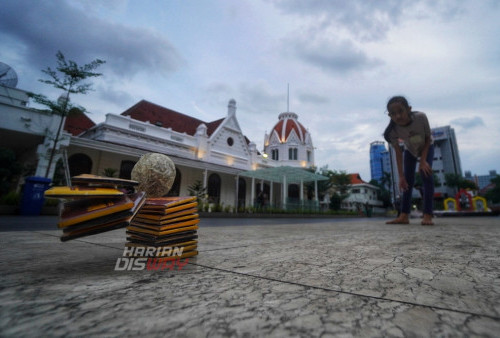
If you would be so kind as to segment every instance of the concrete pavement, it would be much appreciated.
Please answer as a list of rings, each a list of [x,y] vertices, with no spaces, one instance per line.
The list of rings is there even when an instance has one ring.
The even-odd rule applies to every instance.
[[[383,219],[201,219],[199,232],[199,255],[184,266],[160,271],[115,271],[116,261],[123,256],[125,229],[61,243],[55,217],[0,216],[0,269],[0,336],[165,336],[188,337],[223,336],[403,337],[424,336],[498,336],[500,331],[500,217],[437,218],[435,227],[422,227],[415,218],[412,225],[386,225]]]

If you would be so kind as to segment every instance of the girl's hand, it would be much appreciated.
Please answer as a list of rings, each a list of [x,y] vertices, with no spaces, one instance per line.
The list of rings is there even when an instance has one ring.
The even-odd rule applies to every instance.
[[[421,160],[420,163],[419,167],[419,171],[420,171],[426,176],[430,176],[433,174],[432,169],[429,164],[425,160]]]
[[[405,191],[408,190],[408,184],[405,178],[404,177],[400,177],[399,182],[399,187],[401,191]]]

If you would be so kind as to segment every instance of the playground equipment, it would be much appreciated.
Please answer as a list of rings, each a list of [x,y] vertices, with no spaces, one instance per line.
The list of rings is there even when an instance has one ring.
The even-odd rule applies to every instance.
[[[453,212],[454,211],[459,212],[463,211],[472,212],[485,212],[489,211],[486,199],[480,196],[474,196],[468,191],[464,189],[460,189],[454,198],[448,198],[444,200],[444,209],[449,212]]]

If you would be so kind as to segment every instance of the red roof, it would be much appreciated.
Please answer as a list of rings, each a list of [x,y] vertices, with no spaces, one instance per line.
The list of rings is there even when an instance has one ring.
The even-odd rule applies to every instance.
[[[283,142],[287,140],[292,130],[295,130],[296,134],[302,142],[305,142],[305,136],[307,131],[305,127],[301,123],[294,119],[290,118],[284,118],[280,119],[273,129],[277,132],[279,139]]]
[[[181,133],[186,133],[190,135],[194,135],[198,126],[204,123],[207,127],[207,133],[209,137],[214,132],[224,119],[224,118],[214,121],[208,123],[161,106],[152,103],[145,100],[142,100],[121,114],[122,116],[129,116],[134,119],[144,122],[148,122],[166,128],[170,128],[175,131]]]
[[[76,136],[96,125],[85,113],[77,113],[75,114],[71,114],[67,116],[64,127],[64,130],[70,133],[74,136]]]
[[[352,173],[354,174],[349,174],[351,182],[351,184],[365,184],[368,182],[364,182],[361,178],[359,174],[360,173]]]

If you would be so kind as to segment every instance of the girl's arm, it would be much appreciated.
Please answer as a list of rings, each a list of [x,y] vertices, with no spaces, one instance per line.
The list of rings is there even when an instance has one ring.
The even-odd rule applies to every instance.
[[[419,169],[424,175],[428,176],[433,175],[432,169],[430,165],[428,164],[427,159],[428,152],[431,144],[431,132],[429,123],[427,117],[427,115],[423,114],[424,122],[424,133],[425,141],[420,160]]]
[[[405,178],[404,172],[403,169],[403,154],[399,144],[393,145],[394,150],[395,148],[397,166],[399,179],[399,187],[402,191],[406,191],[408,188],[408,184]]]
[[[419,171],[420,171],[427,176],[433,175],[432,169],[428,163],[427,161],[427,157],[429,149],[431,144],[431,140],[429,136],[426,136],[425,143],[421,154],[419,167]]]

